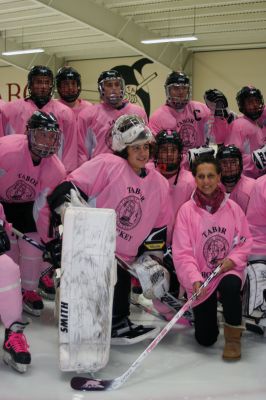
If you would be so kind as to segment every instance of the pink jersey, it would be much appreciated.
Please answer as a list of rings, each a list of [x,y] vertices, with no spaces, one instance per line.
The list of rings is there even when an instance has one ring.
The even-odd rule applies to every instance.
[[[247,177],[243,174],[240,179],[237,183],[233,189],[231,193],[228,193],[230,199],[236,202],[241,208],[245,214],[246,214],[249,201],[251,193],[252,192],[255,181],[254,179]],[[226,192],[226,188],[221,184],[223,188]]]
[[[256,180],[254,186],[250,199],[247,211],[247,217],[249,224],[251,233],[253,237],[253,247],[251,253],[266,256],[266,174]]]
[[[78,121],[78,127],[79,165],[97,155],[103,153],[112,153],[111,146],[111,130],[116,119],[122,115],[127,114],[135,114],[143,118],[147,124],[147,117],[144,109],[137,105],[125,101],[120,109],[116,109],[105,103],[99,103],[85,109],[79,114]]]
[[[62,99],[58,99],[59,102],[68,107],[72,110],[75,116],[77,122],[78,118],[78,116],[81,111],[85,108],[93,106],[93,104],[85,100],[81,99],[77,99],[76,103],[75,103],[74,107],[70,107],[67,102],[66,102]]]
[[[243,173],[247,176],[252,178],[256,178],[265,173],[257,168],[252,160],[252,156],[251,155],[253,151],[259,148],[266,143],[266,125],[263,129],[257,122],[251,120],[245,116],[241,116],[235,120],[230,124],[230,130],[229,134],[225,139],[225,145],[233,144],[240,149],[243,157]]]
[[[57,119],[62,132],[61,147],[59,150],[58,155],[62,161],[67,171],[69,172],[77,168],[77,135],[75,118],[70,109],[56,100],[51,100],[40,110],[47,113],[53,113]],[[17,134],[25,134],[27,121],[38,108],[32,100],[28,99],[26,100],[20,99],[8,103],[3,107],[2,114],[2,126],[4,135]]]
[[[215,267],[211,262],[229,258],[235,263],[235,267],[229,271],[220,275],[211,282],[208,287],[206,296],[198,300],[197,305],[211,295],[224,275],[229,274],[233,274],[238,276],[243,280],[248,255],[252,246],[252,239],[249,230],[247,220],[242,210],[236,203],[229,199],[224,200],[217,212],[211,214],[195,205],[193,198],[182,206],[178,212],[173,237],[173,258],[178,278],[181,284],[186,290],[189,296],[191,296],[193,283],[198,281],[202,282],[208,277]]]
[[[195,180],[192,174],[188,171],[181,167],[177,180],[175,175],[168,180],[170,188],[170,196],[172,208],[173,216],[168,227],[168,240],[171,244],[173,239],[171,239],[173,231],[176,215],[179,209],[184,203],[190,199],[193,192],[195,188]]]
[[[147,167],[147,174],[145,178],[141,178],[135,173],[126,160],[112,154],[102,154],[85,163],[75,171],[70,174],[67,179],[74,183],[86,194],[90,197],[90,204],[100,208],[110,208],[115,210],[117,215],[117,236],[116,247],[118,255],[129,262],[133,261],[137,254],[139,247],[152,229],[167,226],[170,218],[169,209],[169,186],[167,180],[160,175],[155,169]]]
[[[47,235],[49,219],[49,212],[48,207],[45,209],[47,195],[65,178],[66,174],[65,169],[63,165],[56,155],[42,159],[39,165],[35,166],[33,164],[30,152],[28,148],[28,140],[26,136],[22,135],[13,135],[0,138],[0,195],[1,201],[8,203],[23,203],[34,202],[33,212],[38,232],[45,241],[47,241]]]
[[[184,153],[186,154],[189,149],[205,145],[207,137],[213,136],[215,141],[216,134],[218,136],[219,132],[223,131],[224,127],[227,123],[223,118],[213,117],[211,114],[210,110],[205,104],[195,101],[189,101],[187,105],[181,110],[176,110],[166,104],[161,106],[154,112],[150,118],[149,125],[152,130],[155,134],[164,129],[176,130],[180,135],[182,139],[184,147]]]

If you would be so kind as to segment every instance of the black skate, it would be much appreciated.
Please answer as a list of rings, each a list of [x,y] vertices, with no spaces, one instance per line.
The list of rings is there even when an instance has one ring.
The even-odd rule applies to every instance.
[[[47,274],[40,278],[39,283],[38,289],[39,293],[44,299],[51,300],[53,301],[55,298],[55,289],[54,282],[52,278],[48,272]]]
[[[9,328],[5,330],[5,339],[3,347],[4,350],[3,359],[6,364],[9,365],[19,372],[22,373],[26,372],[27,368],[31,361],[31,356],[29,351],[29,346],[26,339],[25,335],[23,333],[25,327],[27,323],[18,322],[14,322]]]
[[[160,331],[160,327],[150,326],[146,326],[133,324],[127,317],[120,322],[112,326],[111,341],[111,345],[129,345],[137,343],[146,339],[154,339],[158,335]]]

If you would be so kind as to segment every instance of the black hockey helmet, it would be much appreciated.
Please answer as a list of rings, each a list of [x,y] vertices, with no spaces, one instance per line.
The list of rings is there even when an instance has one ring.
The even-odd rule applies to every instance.
[[[103,71],[100,75],[97,82],[98,84],[98,90],[100,94],[100,96],[103,101],[112,105],[116,105],[118,103],[124,98],[125,92],[125,82],[122,76],[118,71],[114,70],[106,70],[108,71]],[[120,84],[120,92],[119,96],[112,94],[108,96],[106,96],[104,89],[104,82],[108,81],[111,80],[118,80]]]
[[[27,122],[26,128],[29,141],[29,145],[31,152],[41,158],[44,158],[58,152],[61,142],[61,133],[58,122],[55,116],[51,113],[47,113],[40,111],[35,111],[32,115]]]
[[[47,67],[42,65],[36,65],[31,68],[28,74],[28,79],[27,81],[28,89],[30,96],[30,97],[39,108],[43,107],[52,97],[54,85],[54,80],[53,73],[50,68]],[[39,76],[46,76],[50,78],[51,82],[50,86],[45,94],[40,94],[34,91],[33,88],[33,78]]]
[[[239,109],[239,111],[249,118],[253,120],[254,120],[258,119],[261,115],[263,111],[264,105],[264,100],[261,91],[253,86],[245,86],[237,93],[236,98]],[[247,111],[245,105],[245,100],[249,98],[253,97],[255,98],[259,101],[259,105],[257,109],[252,112]]]
[[[189,86],[190,85],[190,81],[188,76],[182,72],[174,71],[167,76],[165,83],[165,87],[166,87],[172,84],[183,85]]]
[[[232,145],[225,146],[221,146],[218,150],[216,156],[216,157],[219,162],[221,166],[221,179],[222,183],[229,185],[231,185],[230,184],[234,186],[238,181],[240,179],[243,168],[243,160],[241,152],[238,147],[232,144]],[[230,159],[238,159],[238,165],[229,165],[223,166],[223,164],[220,160]]]
[[[181,163],[183,146],[182,140],[180,136],[177,131],[168,129],[166,130],[162,130],[155,136],[156,142],[154,161],[155,165],[160,169],[161,173],[165,174],[170,173],[176,173]],[[174,145],[178,151],[174,150],[174,153],[170,145]],[[170,146],[164,146],[162,145],[168,145]]]
[[[181,72],[175,71],[174,71],[168,75],[166,79],[164,87],[165,87],[165,91],[167,100],[167,103],[174,108],[179,109],[180,109],[184,108],[187,103],[188,103],[190,94],[190,81],[187,75]],[[188,88],[186,96],[183,99],[178,96],[171,95],[171,87],[172,87],[175,86],[179,87],[179,86]]]
[[[77,70],[72,67],[68,66],[64,66],[58,70],[55,78],[56,86],[58,92],[60,96],[64,101],[72,103],[73,102],[78,98],[81,92],[81,76],[78,72]],[[66,81],[67,80],[71,80],[76,81],[77,85],[77,91],[75,94],[71,94],[67,95],[61,92],[60,90],[62,81]]]

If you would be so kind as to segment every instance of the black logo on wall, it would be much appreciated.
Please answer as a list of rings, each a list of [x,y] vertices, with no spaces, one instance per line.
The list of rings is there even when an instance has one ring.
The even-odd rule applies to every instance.
[[[124,65],[120,65],[110,68],[116,70],[124,77],[126,88],[125,98],[130,102],[134,104],[138,104],[144,108],[146,113],[149,118],[150,115],[150,107],[151,109],[150,94],[144,88],[147,84],[157,77],[157,73],[155,72],[145,77],[142,74],[142,70],[145,65],[149,64],[153,64],[153,62],[147,58],[143,58],[135,62],[132,66]]]

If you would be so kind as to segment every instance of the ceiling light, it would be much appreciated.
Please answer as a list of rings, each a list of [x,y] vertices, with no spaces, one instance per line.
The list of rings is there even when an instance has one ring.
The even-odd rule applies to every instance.
[[[185,37],[175,37],[163,38],[146,40],[142,40],[141,43],[146,44],[164,43],[171,42],[177,42],[194,41],[199,39],[195,36],[187,36]]]
[[[2,52],[3,57],[4,56],[19,55],[25,54],[40,53],[44,52],[44,49],[38,48],[36,49],[24,49],[12,51],[6,51]]]

